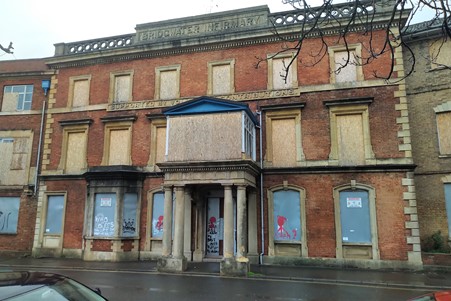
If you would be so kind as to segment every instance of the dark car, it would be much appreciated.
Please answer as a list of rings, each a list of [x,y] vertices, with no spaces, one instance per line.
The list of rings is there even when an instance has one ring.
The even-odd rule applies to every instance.
[[[95,291],[84,285],[72,279],[62,275],[51,273],[37,272],[17,271],[0,272],[0,300],[19,301],[37,301],[41,300],[52,301],[63,301],[67,300],[78,301],[103,301],[108,300],[100,295],[100,290]]]

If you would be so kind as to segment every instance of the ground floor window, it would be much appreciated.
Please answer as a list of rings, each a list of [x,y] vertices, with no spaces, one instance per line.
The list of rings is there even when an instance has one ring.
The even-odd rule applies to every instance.
[[[118,196],[116,193],[98,193],[95,195],[94,208],[94,215],[93,236],[106,237],[122,236],[123,237],[133,237],[137,235],[137,217],[138,197],[136,193],[126,193]],[[121,221],[120,223],[116,221]]]
[[[448,229],[449,237],[451,237],[451,183],[448,183],[444,185],[445,193],[445,200],[447,216],[448,224]]]
[[[64,208],[64,195],[49,195],[47,201],[46,223],[45,230],[45,234],[58,235],[62,233],[63,224]]]
[[[274,211],[274,241],[285,240],[289,240],[300,241],[302,233],[301,229],[301,211],[300,192],[295,190],[278,190],[273,193]]]
[[[164,194],[163,192],[153,193],[152,212],[152,227],[151,231],[153,239],[154,238],[162,238],[163,236],[163,229],[164,207]]]
[[[283,256],[308,257],[308,250],[306,232],[305,190],[303,188],[284,182],[284,184],[272,187],[268,192],[268,199],[269,215],[268,213],[269,231],[268,254],[271,256]]]
[[[351,182],[351,185],[343,185],[334,189],[334,199],[336,238],[336,258],[369,259],[378,260],[380,257],[378,245],[376,206],[375,190],[371,186]]]
[[[20,201],[20,197],[0,197],[0,234],[13,234],[17,233],[18,217],[19,213]]]

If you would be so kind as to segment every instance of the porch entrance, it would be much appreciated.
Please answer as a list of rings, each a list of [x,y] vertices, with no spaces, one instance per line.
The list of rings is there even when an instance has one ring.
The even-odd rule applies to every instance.
[[[223,254],[224,236],[224,198],[220,197],[208,197],[206,204],[207,210],[206,229],[206,235],[205,239],[206,243],[205,248],[205,257],[210,258],[222,258]],[[236,253],[236,203],[234,200],[233,213],[234,221],[233,226],[234,240],[233,238],[234,246],[234,253]]]

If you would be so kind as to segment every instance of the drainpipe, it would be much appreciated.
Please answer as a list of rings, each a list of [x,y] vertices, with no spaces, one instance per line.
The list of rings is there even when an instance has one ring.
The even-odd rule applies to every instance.
[[[260,198],[261,230],[261,252],[259,256],[259,265],[263,264],[264,246],[265,242],[264,231],[264,205],[263,190],[264,192],[263,185],[263,173],[261,170],[260,175]],[[260,127],[259,136],[259,145],[260,165],[261,169],[263,169],[263,161],[262,140],[263,135],[262,132],[262,112],[260,111],[255,112],[258,114],[259,118],[259,129]]]
[[[42,141],[44,136],[43,135],[44,120],[46,107],[47,92],[48,92],[50,85],[50,80],[43,80],[42,83],[42,87],[44,90],[44,95],[45,97],[43,101],[42,108],[41,116],[40,131],[37,156],[36,162],[35,179],[34,187],[34,191],[33,195],[36,196],[38,191],[38,184],[39,170],[41,153]]]

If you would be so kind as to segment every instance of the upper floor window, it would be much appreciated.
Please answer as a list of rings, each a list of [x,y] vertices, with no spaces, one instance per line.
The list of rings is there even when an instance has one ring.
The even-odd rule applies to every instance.
[[[368,104],[357,104],[355,105],[342,105],[330,106],[330,118],[331,140],[331,151],[329,157],[330,160],[337,161],[339,165],[346,166],[369,164],[369,160],[374,159],[370,138],[368,108]]]
[[[114,72],[110,74],[110,92],[109,94],[110,102],[114,103],[123,102],[128,102],[132,100],[132,91],[133,75],[133,71],[123,71],[121,72]]]
[[[255,130],[255,126],[251,119],[248,115],[243,112],[243,135],[242,148],[243,146],[242,152],[254,160],[256,160],[256,153],[255,148],[256,150]]]
[[[132,123],[135,119],[135,117],[127,117],[123,118],[119,117],[112,120],[106,118],[102,121],[105,122],[104,147],[102,165],[130,165],[132,161],[131,159],[132,139]]]
[[[31,131],[0,131],[0,185],[24,185],[28,183],[28,175],[30,166],[32,133]]]
[[[438,68],[442,67],[451,66],[451,56],[448,54],[451,53],[451,41],[449,40],[444,41],[443,39],[439,39],[432,42],[431,42],[429,50],[430,58],[432,66],[432,68]]]
[[[339,83],[360,81],[363,80],[363,75],[362,66],[360,62],[361,52],[361,47],[360,43],[355,45],[348,45],[348,48],[343,46],[337,47],[330,47],[329,52],[331,71],[330,70],[331,77],[330,79],[331,83]]]
[[[229,60],[213,62],[208,63],[208,89],[207,94],[212,95],[225,95],[230,94],[235,92],[234,79],[234,69],[235,61],[233,60]]]
[[[165,162],[166,136],[166,119],[152,119],[151,122],[151,135],[150,150],[150,154],[148,164],[151,169],[155,170],[159,170],[156,164],[160,162]]]
[[[265,157],[267,166],[280,167],[291,167],[298,166],[301,161],[304,160],[301,138],[301,109],[292,109],[290,110],[286,110],[268,111],[266,114],[266,138],[267,144],[266,155]]]
[[[63,122],[62,125],[64,126],[63,133],[63,138],[61,156],[59,168],[61,170],[65,173],[79,173],[85,170],[87,166],[87,155],[88,133],[88,127],[92,120],[80,120],[82,121]]]
[[[17,111],[22,111],[31,110],[32,103],[33,89],[33,85],[14,85],[10,86],[5,86],[4,91],[2,105],[2,111],[6,112]]]
[[[89,100],[90,86],[91,76],[79,76],[70,78],[69,98],[68,107],[81,107],[89,105]]]
[[[171,66],[157,67],[155,70],[156,76],[155,85],[155,99],[167,100],[170,99],[176,99],[180,97],[180,73],[181,65],[173,65]]]
[[[278,55],[271,54],[267,56],[268,60],[268,90],[298,88],[297,69],[297,61],[294,53],[284,53],[282,54],[276,54]]]
[[[448,108],[451,108],[451,101],[446,103],[445,103],[438,106],[434,109],[436,113],[437,130],[439,146],[439,150],[441,155],[451,155],[451,110]]]

